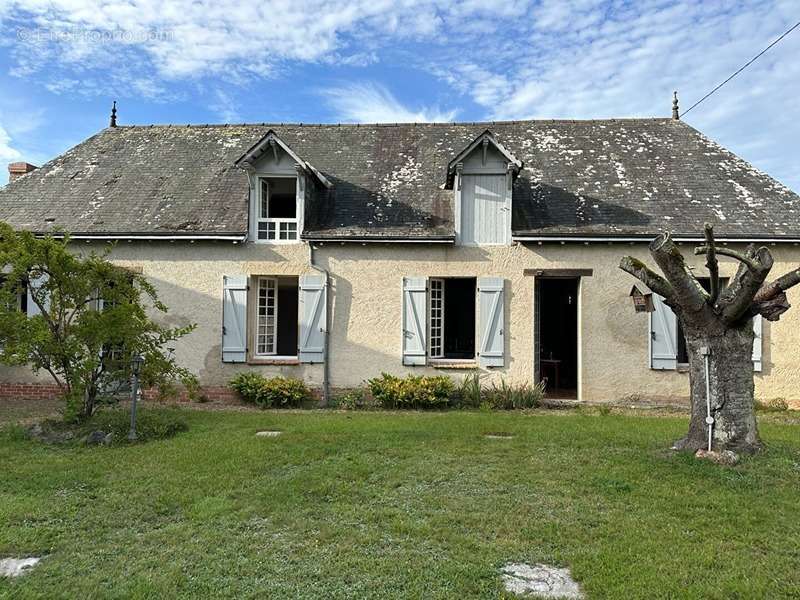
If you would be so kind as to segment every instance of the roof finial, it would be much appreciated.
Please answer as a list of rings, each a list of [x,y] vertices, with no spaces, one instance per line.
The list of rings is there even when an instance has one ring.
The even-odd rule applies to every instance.
[[[117,127],[116,113],[117,113],[116,105],[116,101],[114,99],[112,106],[111,116],[110,121],[110,127]]]
[[[672,110],[672,118],[676,120],[680,119],[679,112],[679,107],[678,100],[677,91],[674,91],[673,95]]]

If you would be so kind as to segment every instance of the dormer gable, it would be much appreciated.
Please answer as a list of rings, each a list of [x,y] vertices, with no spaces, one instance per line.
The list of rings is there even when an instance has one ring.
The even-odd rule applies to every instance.
[[[456,243],[467,245],[502,245],[511,243],[512,196],[513,182],[524,164],[501,145],[490,131],[486,130],[461,151],[449,162],[445,189],[454,189]]]
[[[249,172],[260,171],[266,172],[279,171],[287,172],[300,170],[308,173],[315,177],[326,188],[332,188],[331,182],[311,164],[296,154],[273,130],[269,130],[264,136],[249,149],[235,162],[235,166]]]
[[[250,183],[249,238],[256,242],[277,244],[296,243],[300,241],[307,221],[306,214],[314,204],[317,194],[314,190],[330,188],[331,184],[320,172],[296,153],[271,130],[236,161],[235,165],[246,171]]]
[[[469,144],[448,163],[447,176],[444,189],[453,189],[459,171],[466,169],[470,172],[478,172],[510,174],[513,180],[518,175],[524,164],[503,146],[499,143],[490,130],[487,129]]]

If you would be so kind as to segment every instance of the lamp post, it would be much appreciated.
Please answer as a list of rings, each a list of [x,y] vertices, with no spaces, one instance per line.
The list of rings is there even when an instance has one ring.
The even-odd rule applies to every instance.
[[[131,358],[132,382],[132,396],[131,419],[131,425],[128,437],[129,441],[134,441],[137,439],[136,428],[136,415],[138,394],[139,382],[139,377],[144,360],[144,356],[137,354]]]

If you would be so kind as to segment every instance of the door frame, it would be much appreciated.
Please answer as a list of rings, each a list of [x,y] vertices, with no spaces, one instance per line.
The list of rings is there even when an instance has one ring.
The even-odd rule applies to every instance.
[[[592,275],[592,270],[558,269],[538,270],[532,273],[534,277],[533,294],[533,374],[534,384],[538,384],[541,379],[540,358],[540,320],[541,316],[540,307],[540,280],[546,280],[566,279],[575,280],[577,284],[576,310],[576,394],[578,403],[583,401],[583,328],[582,324],[583,318],[583,277]]]

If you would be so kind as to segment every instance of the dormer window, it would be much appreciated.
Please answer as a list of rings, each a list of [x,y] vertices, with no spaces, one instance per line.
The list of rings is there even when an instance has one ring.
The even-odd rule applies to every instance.
[[[333,187],[331,182],[312,165],[299,156],[271,130],[234,163],[246,172],[250,183],[249,214],[249,239],[259,243],[298,243],[303,230],[307,201],[313,201]]]
[[[259,177],[259,192],[257,234],[260,241],[284,242],[298,241],[297,177]]]
[[[448,176],[445,187],[454,190],[456,241],[463,245],[502,245],[511,243],[513,182],[524,165],[499,143],[488,129],[452,159],[448,166]]]

